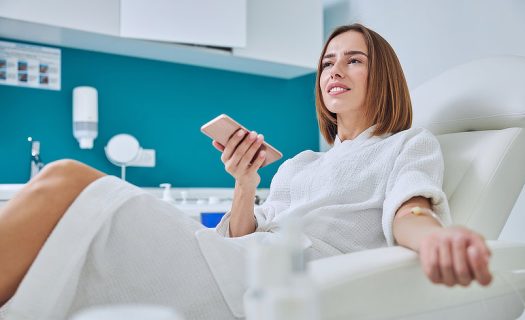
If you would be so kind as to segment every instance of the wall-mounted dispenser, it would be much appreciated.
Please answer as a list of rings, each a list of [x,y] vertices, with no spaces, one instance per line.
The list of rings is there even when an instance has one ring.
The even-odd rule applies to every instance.
[[[93,147],[94,140],[98,135],[98,94],[96,89],[92,87],[82,86],[74,88],[73,93],[73,132],[74,136],[78,141],[81,149],[92,149]]]

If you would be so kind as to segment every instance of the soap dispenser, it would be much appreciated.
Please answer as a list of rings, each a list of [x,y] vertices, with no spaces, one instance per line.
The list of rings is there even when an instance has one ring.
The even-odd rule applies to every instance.
[[[159,185],[161,186],[159,187],[164,188],[162,198],[162,200],[172,204],[176,203],[171,194],[171,184],[169,183],[163,183]]]

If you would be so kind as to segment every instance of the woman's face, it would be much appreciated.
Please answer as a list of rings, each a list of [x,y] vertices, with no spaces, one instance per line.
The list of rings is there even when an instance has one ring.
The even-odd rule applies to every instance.
[[[356,116],[356,111],[362,112],[366,94],[368,71],[368,50],[363,35],[355,31],[349,31],[338,35],[331,40],[328,45],[322,61],[320,80],[320,87],[324,104],[330,112],[335,113],[339,116],[347,114]]]

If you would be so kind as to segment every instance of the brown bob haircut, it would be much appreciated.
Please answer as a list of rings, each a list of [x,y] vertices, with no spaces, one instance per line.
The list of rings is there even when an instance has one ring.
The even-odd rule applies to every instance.
[[[337,27],[328,38],[321,53],[317,69],[316,86],[316,109],[318,122],[321,133],[329,144],[333,144],[337,131],[337,121],[336,114],[329,111],[323,102],[320,84],[320,76],[322,69],[322,61],[329,43],[332,39],[341,34],[350,31],[356,31],[363,35],[368,51],[368,67],[367,90],[364,105],[366,112],[365,116],[370,126],[375,124],[373,135],[381,135],[387,133],[396,133],[410,128],[412,120],[412,107],[408,87],[399,61],[393,49],[384,38],[377,33],[358,23]]]

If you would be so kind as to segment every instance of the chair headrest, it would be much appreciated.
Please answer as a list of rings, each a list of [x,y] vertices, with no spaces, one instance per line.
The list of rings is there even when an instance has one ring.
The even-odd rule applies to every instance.
[[[426,128],[435,134],[442,134],[469,131],[492,130],[503,129],[511,127],[525,127],[525,57],[517,56],[500,56],[475,60],[448,70],[418,87],[411,92],[414,111],[413,125]]]

